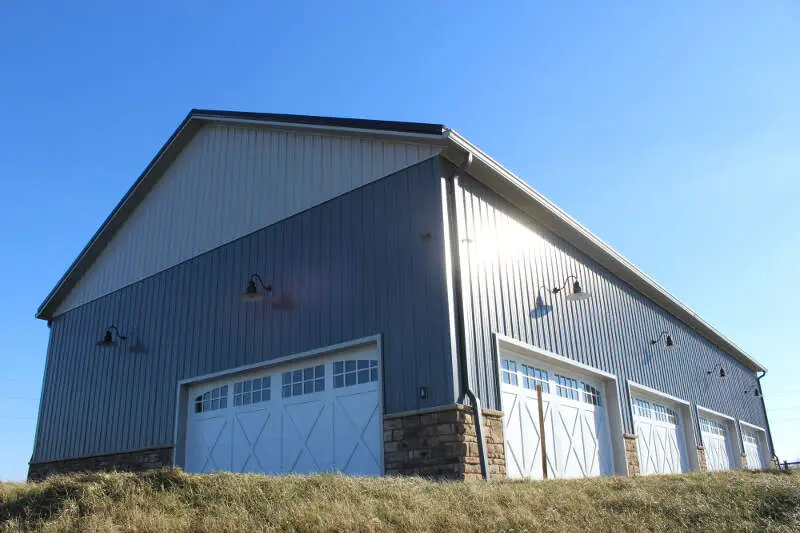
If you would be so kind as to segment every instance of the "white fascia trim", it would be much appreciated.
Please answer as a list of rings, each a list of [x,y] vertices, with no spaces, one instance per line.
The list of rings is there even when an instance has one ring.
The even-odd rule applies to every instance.
[[[470,152],[485,165],[530,198],[533,202],[542,206],[557,218],[605,253],[624,269],[631,273],[646,285],[658,293],[661,298],[690,315],[697,323],[707,330],[721,342],[731,347],[737,357],[757,371],[765,372],[768,370],[704,320],[695,312],[672,295],[667,290],[606,243],[569,215],[517,176],[469,141],[452,129],[446,129],[445,136],[460,150]],[[589,256],[594,255],[584,250]]]
[[[697,405],[698,412],[701,412],[712,417],[722,418],[730,422],[735,424],[736,420],[734,417],[725,414],[709,409],[703,407],[699,405]]]
[[[692,404],[688,401],[671,395],[646,386],[642,385],[631,380],[627,380],[629,388],[648,394],[663,398],[670,401],[687,407]]]
[[[618,381],[615,375],[596,368],[573,360],[560,355],[520,341],[495,332],[496,341],[499,349],[503,345],[520,350],[531,352],[536,356],[551,362],[556,365],[567,366],[575,368],[586,373],[593,374],[609,380]]]
[[[381,350],[381,334],[356,339],[333,345],[326,346],[274,359],[228,369],[221,371],[188,378],[178,381],[179,388],[185,385],[194,384],[231,376],[237,374],[259,369],[264,369],[304,359],[312,358],[335,352],[342,351],[356,347],[373,344],[376,345],[379,351]]]
[[[432,134],[360,128],[352,128],[337,126],[309,124],[252,119],[225,117],[210,115],[194,114],[193,118],[208,122],[265,127],[287,131],[317,131],[321,133],[330,133],[345,136],[353,136],[372,137],[388,139],[395,139],[401,142],[407,142],[419,144],[438,144],[444,148],[448,142],[442,134]]]
[[[744,426],[750,429],[756,430],[761,432],[766,435],[766,430],[763,428],[759,426],[746,422],[742,420],[737,421],[739,422],[740,426]]]

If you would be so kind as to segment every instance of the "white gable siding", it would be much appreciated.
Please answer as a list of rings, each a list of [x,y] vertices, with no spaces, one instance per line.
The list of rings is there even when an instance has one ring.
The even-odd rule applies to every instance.
[[[157,273],[203,253],[435,155],[441,150],[438,146],[362,138],[302,133],[229,126],[211,125],[203,128],[176,159],[56,310],[55,316]]]

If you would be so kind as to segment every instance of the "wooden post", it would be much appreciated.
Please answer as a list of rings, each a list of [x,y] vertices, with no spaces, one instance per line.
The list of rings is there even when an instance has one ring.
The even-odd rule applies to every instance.
[[[548,479],[547,462],[546,439],[545,435],[544,412],[542,394],[542,388],[541,384],[537,384],[536,387],[539,418],[539,429],[542,464],[543,475],[543,479]]]

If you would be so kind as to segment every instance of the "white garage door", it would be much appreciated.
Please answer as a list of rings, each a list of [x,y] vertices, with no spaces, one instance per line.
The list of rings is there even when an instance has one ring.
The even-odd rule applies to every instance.
[[[726,423],[716,419],[701,417],[699,419],[703,443],[705,450],[707,469],[710,471],[729,470],[732,466],[731,455],[732,457],[732,450],[729,432]]]
[[[679,411],[654,398],[633,396],[633,408],[635,431],[638,438],[637,445],[640,473],[645,475],[654,474],[665,474],[685,472],[689,470],[684,435]]]
[[[764,468],[762,458],[761,441],[762,443],[760,432],[756,430],[750,430],[742,428],[742,435],[747,464],[748,469],[757,470],[763,470]]]
[[[541,384],[548,472],[548,478],[565,478],[595,476],[613,473],[606,404],[600,383],[573,376],[570,372],[523,359],[517,355],[504,354],[501,358],[501,388],[504,417],[505,458],[508,477],[543,479],[539,414],[536,385]]]
[[[382,418],[380,409],[379,360],[375,345],[353,349],[328,356],[250,373],[191,387],[187,411],[185,469],[190,472],[209,472],[219,470],[276,474],[291,472],[301,473],[338,471],[354,475],[380,475],[382,468]]]

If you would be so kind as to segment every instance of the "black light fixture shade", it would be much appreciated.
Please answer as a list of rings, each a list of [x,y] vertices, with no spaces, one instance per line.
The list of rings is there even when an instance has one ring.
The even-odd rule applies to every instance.
[[[666,331],[662,331],[660,335],[654,340],[649,341],[651,345],[657,344],[662,337],[665,337],[665,341],[664,348],[668,350],[671,350],[679,347],[679,345],[674,342],[670,334]]]
[[[248,302],[255,302],[263,300],[264,294],[259,291],[256,285],[256,279],[258,281],[265,292],[270,292],[272,289],[271,285],[266,285],[257,273],[255,274],[251,274],[246,290],[240,296],[241,301]]]
[[[577,301],[582,301],[588,299],[591,295],[587,292],[583,290],[578,280],[575,280],[572,287],[572,292],[565,297],[566,300],[574,302]]]
[[[553,294],[557,294],[567,287],[570,279],[573,279],[572,290],[565,298],[567,301],[574,302],[586,300],[591,297],[591,294],[583,289],[577,277],[573,275],[570,275],[566,277],[562,286],[550,289]]]
[[[716,368],[720,369],[716,373],[717,377],[721,379],[727,379],[727,374],[723,366],[719,363],[712,368],[712,369],[707,371],[706,373],[709,377],[710,376],[715,373]]]
[[[116,345],[112,331],[115,333],[117,338],[122,341],[127,340],[127,336],[120,334],[119,330],[115,325],[111,325],[105,332],[103,339],[97,342],[97,346],[106,347],[112,346]]]

